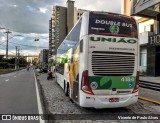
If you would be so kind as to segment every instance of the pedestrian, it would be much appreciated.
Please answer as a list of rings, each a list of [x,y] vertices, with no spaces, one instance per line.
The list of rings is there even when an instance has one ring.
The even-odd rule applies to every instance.
[[[48,80],[53,78],[51,70],[48,70],[48,74],[47,79]]]
[[[29,71],[29,66],[27,66],[27,71]]]

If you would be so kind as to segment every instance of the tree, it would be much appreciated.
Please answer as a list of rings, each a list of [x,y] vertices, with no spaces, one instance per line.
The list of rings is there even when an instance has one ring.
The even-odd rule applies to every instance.
[[[24,67],[27,66],[27,63],[26,59],[25,59],[22,57],[20,57],[19,61],[19,65]]]
[[[0,62],[2,62],[2,60],[4,56],[5,55],[0,55]]]
[[[34,58],[32,62],[34,66],[35,65],[38,63],[38,58]]]

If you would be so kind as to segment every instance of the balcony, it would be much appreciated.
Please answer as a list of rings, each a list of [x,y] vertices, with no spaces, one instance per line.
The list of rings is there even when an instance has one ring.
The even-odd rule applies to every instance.
[[[142,17],[155,18],[160,12],[160,8],[159,10],[160,6],[160,1],[158,0],[132,0],[131,7],[131,15],[144,16]]]
[[[52,47],[55,47],[54,43],[53,45],[52,43]]]

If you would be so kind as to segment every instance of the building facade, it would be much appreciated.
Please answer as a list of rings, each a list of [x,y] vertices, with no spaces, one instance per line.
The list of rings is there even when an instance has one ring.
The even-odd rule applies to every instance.
[[[53,33],[52,37],[54,48],[52,48],[53,55],[57,54],[56,53],[57,48],[61,43],[63,41],[67,34],[67,8],[65,7],[59,6],[55,6],[53,7],[52,16],[52,26],[53,24],[52,28],[53,30],[52,35]]]
[[[134,1],[128,0],[121,0],[122,4],[122,12],[121,10],[122,14],[124,14],[130,16],[134,16],[137,21],[139,29],[139,34],[140,50],[140,71],[141,73],[145,73],[146,75],[146,71],[149,76],[151,74],[148,74],[147,65],[148,67],[147,63],[148,65],[147,54],[148,50],[147,50],[149,38],[150,35],[153,35],[156,30],[155,21],[153,18],[149,18],[145,16],[145,17],[140,15],[136,15],[132,14],[133,10],[132,9],[133,4],[132,2]]]
[[[48,61],[48,57],[49,51],[48,49],[43,49],[42,51],[41,49],[40,55],[40,59],[39,59],[41,67],[43,67],[47,66]]]
[[[160,0],[131,0],[131,15],[136,16],[141,16],[142,18],[146,18],[148,19],[144,19],[147,24],[146,26],[145,24],[144,31],[146,31],[147,32],[145,38],[146,38],[145,41],[147,45],[146,46],[146,52],[147,52],[146,56],[147,62],[146,67],[148,77],[149,76],[160,76],[160,63],[159,65],[160,59],[160,24]],[[141,26],[143,26],[142,24]]]
[[[52,37],[52,17],[49,21],[49,49],[48,58],[51,58],[53,53],[52,51],[53,47],[53,43],[52,40],[53,42]]]
[[[57,49],[62,42],[65,38],[67,35],[71,30],[76,23],[77,21],[83,13],[83,12],[87,10],[76,9],[78,8],[74,7],[74,1],[70,0],[68,0],[67,3],[67,7],[57,6],[58,5],[54,6],[53,5],[52,16],[52,33],[51,31],[52,35],[52,39],[51,37],[52,43],[49,43],[49,47],[51,48],[51,53],[49,54],[52,54],[50,58],[53,58],[55,61],[55,57]]]
[[[68,34],[74,25],[76,20],[74,19],[75,17],[74,12],[75,14],[76,8],[74,6],[74,2],[76,1],[68,0],[67,3],[67,32]]]
[[[131,15],[130,12],[131,6],[130,8],[131,4],[131,1],[129,0],[121,0],[121,13],[129,16]]]

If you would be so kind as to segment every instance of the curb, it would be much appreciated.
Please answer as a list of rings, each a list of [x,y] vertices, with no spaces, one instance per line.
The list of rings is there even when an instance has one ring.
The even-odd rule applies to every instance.
[[[37,96],[37,102],[41,103],[39,104],[41,108],[40,110],[39,106],[38,107],[38,112],[42,114],[40,115],[44,115],[45,111],[45,108],[42,95],[40,84],[38,81],[36,72],[35,71],[34,69],[35,84],[37,86],[37,90],[35,90],[39,92],[35,92],[39,95],[39,100]],[[45,120],[40,119],[40,121],[39,119],[40,123],[49,123]],[[43,114],[43,112],[44,112],[44,113]]]
[[[38,74],[34,71],[36,76],[37,86],[38,84],[38,89],[40,96],[40,100],[42,105],[42,109],[45,116],[47,116],[47,114],[51,114],[48,109],[47,106],[48,105],[46,101],[46,98],[44,94],[44,91],[39,79],[37,78],[37,74],[39,76],[40,75],[38,72]],[[47,119],[49,117],[45,117],[46,119],[44,121],[45,123],[49,123],[51,122]]]
[[[160,102],[150,99],[139,96],[138,98],[142,100],[150,102],[156,104],[160,105]]]

